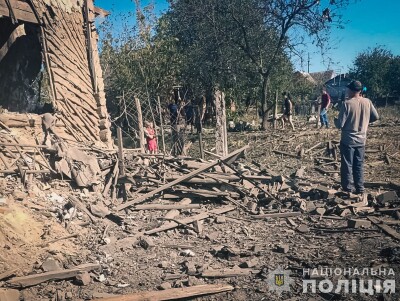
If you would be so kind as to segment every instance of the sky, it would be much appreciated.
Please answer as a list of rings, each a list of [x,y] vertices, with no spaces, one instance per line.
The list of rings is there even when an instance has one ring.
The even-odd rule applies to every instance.
[[[331,41],[330,45],[332,49],[328,51],[327,55],[322,56],[316,47],[309,45],[304,53],[303,62],[299,59],[293,61],[297,70],[307,71],[307,66],[308,52],[310,56],[310,61],[309,72],[315,72],[329,70],[334,70],[338,73],[344,73],[349,71],[357,54],[375,46],[381,46],[389,50],[395,55],[400,55],[400,0],[350,0],[351,3],[343,13],[343,19],[346,23],[344,29],[333,28],[331,32]],[[95,5],[110,11],[114,14],[122,13],[135,10],[135,3],[131,0],[95,0]],[[168,9],[168,4],[166,0],[154,0],[155,11],[158,15],[164,12]],[[142,5],[146,5],[151,1],[147,0],[141,0]]]

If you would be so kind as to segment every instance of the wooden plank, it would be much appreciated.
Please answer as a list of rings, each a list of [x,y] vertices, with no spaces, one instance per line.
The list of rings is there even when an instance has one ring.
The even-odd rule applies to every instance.
[[[48,48],[48,43],[46,31],[43,26],[40,26],[41,36],[42,39],[43,55],[48,73],[50,85],[51,100],[54,107],[56,104],[56,92],[53,77],[53,73],[51,69]]]
[[[82,113],[67,101],[66,100],[66,104],[72,111],[73,114],[74,112],[76,117],[77,116],[81,121],[86,128],[89,133],[97,140],[97,139],[99,136],[99,129],[98,124],[95,123],[97,122],[93,122],[89,123],[88,118],[82,115]]]
[[[79,79],[76,74],[78,72],[66,72],[62,70],[63,69],[57,67],[53,67],[53,72],[58,76],[59,76],[68,82],[73,86],[80,91],[85,94],[91,94],[94,92],[86,86],[86,82]]]
[[[84,20],[82,12],[83,11],[79,11],[74,13],[67,13],[62,10],[61,11],[62,16],[61,20],[65,31],[69,31],[72,38],[70,42],[75,43],[75,47],[80,53],[80,55],[87,65],[87,69],[89,72],[89,67],[87,53],[87,42],[83,28]]]
[[[0,63],[2,60],[6,55],[13,44],[19,37],[27,35],[26,34],[25,29],[23,24],[15,28],[11,34],[10,35],[7,41],[2,46],[0,49]]]
[[[93,0],[84,0],[84,22],[86,30],[86,41],[88,58],[89,68],[91,72],[91,76],[93,88],[93,92],[97,93],[97,80],[96,73],[93,56],[93,47],[91,33],[92,32],[89,8],[88,6],[88,2],[92,2],[90,3],[93,4]],[[140,130],[140,126],[139,124],[139,128]]]
[[[42,169],[44,170],[25,170],[25,173],[28,174],[36,174],[51,173],[51,171],[47,169]],[[18,173],[18,170],[16,169],[11,169],[9,170],[0,170],[0,174],[13,174]]]
[[[257,270],[245,268],[241,269],[235,268],[237,269],[231,269],[211,270],[207,270],[202,273],[201,276],[207,278],[225,278],[230,277],[247,276],[252,274],[256,274],[260,272],[260,270]]]
[[[24,148],[25,147],[40,148],[44,149],[48,149],[49,147],[45,145],[40,145],[28,144],[12,143],[6,143],[0,142],[0,146],[16,146]]]
[[[15,269],[13,270],[7,271],[0,274],[0,280],[2,280],[10,277],[14,275],[15,275],[15,274],[18,270],[19,269]]]
[[[54,56],[52,62],[54,64],[53,68],[57,68],[61,71],[59,72],[67,73],[74,77],[78,80],[84,84],[85,84],[86,88],[90,91],[91,88],[89,84],[88,83],[89,78],[84,76],[86,75],[84,73],[80,68],[77,68],[69,63],[61,62],[64,64],[59,64],[56,62],[54,62]]]
[[[87,102],[81,101],[81,97],[67,90],[67,88],[63,86],[57,86],[56,89],[57,93],[61,94],[56,98],[59,100],[65,101],[63,100],[66,99],[82,110],[85,114],[95,116],[92,114],[97,114],[96,109],[91,106],[89,102]]]
[[[368,217],[366,218],[372,222],[372,223],[378,227],[385,233],[395,239],[399,241],[400,241],[400,233],[399,233],[389,226],[381,223],[383,222],[377,218],[373,217]]]
[[[119,162],[116,162],[113,169],[112,174],[108,180],[108,182],[106,184],[102,194],[104,198],[107,198],[108,196],[109,191],[114,178],[117,177],[117,173],[119,169],[118,166]]]
[[[300,157],[298,155],[289,153],[287,152],[277,150],[273,150],[274,153],[283,155],[295,158],[300,159]]]
[[[59,50],[55,51],[52,51],[52,56],[50,57],[52,65],[55,65],[60,67],[64,66],[68,66],[69,69],[73,69],[76,73],[76,68],[79,67],[79,71],[84,77],[89,79],[90,77],[89,71],[85,69],[81,66],[78,65],[80,64],[76,61],[73,61],[73,59],[77,60],[77,58],[75,55],[73,58],[67,57],[61,61],[60,61],[58,57]]]
[[[63,102],[57,102],[58,108],[59,110],[65,118],[63,118],[63,121],[67,128],[69,127],[71,129],[75,129],[76,133],[75,136],[78,134],[83,136],[83,138],[81,138],[81,141],[87,140],[90,141],[95,141],[95,139],[85,131],[82,127],[78,126],[79,122],[75,120],[75,116],[71,115],[71,114],[66,106]]]
[[[177,209],[175,210],[184,209],[200,209],[202,205],[198,204],[146,204],[144,205],[138,205],[134,207],[131,208],[131,210],[170,210]]]
[[[219,164],[219,160],[214,162],[210,163],[205,166],[198,169],[177,179],[158,188],[154,190],[128,202],[120,205],[117,208],[118,211],[124,209],[133,205],[144,201],[149,198],[154,196],[159,193],[169,188],[173,187],[173,186],[191,178],[211,168],[218,164]],[[245,151],[249,147],[248,145],[244,147],[231,153],[226,156],[221,158],[222,161],[228,159],[241,153]]]
[[[86,215],[90,218],[90,220],[94,223],[96,222],[96,218],[92,215],[83,203],[76,197],[72,195],[69,195],[69,199],[74,207],[78,207],[83,211],[84,211]]]
[[[71,39],[70,43],[65,43],[61,37],[59,37],[60,33],[60,29],[61,28],[57,27],[58,30],[56,32],[53,28],[48,30],[49,39],[55,47],[55,43],[58,43],[57,48],[59,48],[61,44],[63,46],[65,50],[65,54],[69,55],[73,54],[73,58],[70,59],[74,59],[82,61],[81,62],[86,60],[85,58],[80,55],[82,55],[79,50],[80,49],[76,49],[75,44],[71,41],[76,41],[73,36],[72,37],[70,33],[66,32],[65,35],[70,37]]]
[[[12,279],[6,282],[13,287],[28,287],[36,285],[47,281],[54,280],[59,280],[72,278],[84,271],[89,271],[96,270],[101,268],[101,264],[83,264],[70,269],[53,271],[44,273],[36,274],[25,276],[12,278]]]
[[[64,12],[64,9],[59,2],[55,2],[58,7],[57,14],[56,18],[57,24],[60,24],[59,29],[63,29],[66,35],[66,36],[70,37],[69,41],[75,48],[77,53],[80,53],[81,60],[87,62],[86,55],[86,46],[85,39],[83,31],[83,24],[84,24],[83,20],[82,11],[78,11],[69,13]],[[79,29],[74,25],[74,21],[76,17],[80,17]],[[85,68],[89,68],[88,66]]]
[[[282,213],[277,213],[263,214],[252,216],[252,218],[258,219],[275,218],[280,218],[291,217],[298,216],[302,214],[301,212],[286,212]]]
[[[75,116],[73,112],[71,112],[66,104],[59,102],[58,104],[60,105],[59,110],[62,114],[64,118],[62,118],[63,122],[73,127],[74,128],[85,137],[85,140],[92,141],[96,141],[97,139],[90,134],[83,125],[81,120]]]
[[[181,219],[177,220],[180,223],[171,222],[160,227],[144,232],[144,234],[149,235],[164,231],[166,231],[175,228],[179,226],[179,224],[184,224],[184,225],[192,223],[196,221],[202,220],[212,216],[216,214],[222,214],[236,209],[236,207],[232,206],[224,206],[224,207],[201,213],[196,215]]]
[[[239,207],[242,207],[246,212],[249,211],[248,208],[241,203],[239,202],[241,201],[237,201],[229,196],[224,196],[226,200],[227,200]],[[217,187],[213,187],[214,192],[215,191],[220,192],[220,191]]]
[[[27,22],[35,24],[39,24],[39,23],[34,13],[30,7],[28,3],[20,1],[12,1],[11,3],[16,19]],[[11,14],[5,2],[6,1],[0,0],[0,15],[6,16],[7,17],[11,17]]]
[[[316,148],[322,144],[322,142],[319,142],[310,148],[304,151],[304,153],[307,153]]]
[[[174,300],[188,298],[198,296],[213,294],[231,291],[235,288],[229,285],[215,284],[208,284],[206,285],[202,285],[180,288],[174,288],[165,290],[157,291],[138,292],[127,295],[118,296],[106,298],[94,299],[94,301],[147,301],[153,301]]]

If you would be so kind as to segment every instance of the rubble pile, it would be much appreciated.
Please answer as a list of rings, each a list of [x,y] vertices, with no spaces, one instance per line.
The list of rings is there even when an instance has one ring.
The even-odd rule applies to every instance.
[[[268,289],[268,274],[278,266],[291,271],[295,284],[291,292],[284,292],[284,296],[295,300],[309,300],[303,295],[296,299],[302,292],[302,268],[343,267],[349,264],[378,267],[398,262],[398,251],[400,215],[399,185],[394,181],[378,181],[367,174],[367,194],[357,195],[342,192],[338,180],[340,166],[337,133],[328,130],[323,133],[305,128],[302,132],[286,137],[279,132],[262,136],[257,132],[234,138],[236,150],[223,158],[208,152],[210,160],[145,154],[123,149],[104,149],[91,145],[74,145],[54,136],[51,145],[22,144],[8,132],[2,131],[0,156],[5,167],[0,184],[0,225],[13,224],[9,217],[18,212],[30,212],[33,216],[32,227],[37,227],[36,241],[24,241],[25,249],[21,248],[21,237],[0,231],[0,261],[6,262],[14,252],[32,252],[31,264],[20,260],[0,266],[0,293],[12,300],[86,300],[94,299],[121,300],[118,296],[125,295],[133,300],[165,300],[217,293],[213,300],[265,298],[276,301],[280,298]],[[397,154],[392,152],[395,145],[367,149],[367,165],[380,160],[398,172]],[[372,142],[379,137],[380,128],[372,128]]]

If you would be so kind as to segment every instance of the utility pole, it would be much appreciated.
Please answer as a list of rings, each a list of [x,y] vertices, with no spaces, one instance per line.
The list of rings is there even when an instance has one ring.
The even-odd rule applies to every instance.
[[[308,52],[307,70],[307,73],[310,73],[310,55]]]

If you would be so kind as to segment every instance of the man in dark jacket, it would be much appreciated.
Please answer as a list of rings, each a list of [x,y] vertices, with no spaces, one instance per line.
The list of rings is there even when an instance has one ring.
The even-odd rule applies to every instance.
[[[339,117],[335,119],[335,126],[341,130],[341,139],[340,143],[341,159],[341,184],[344,191],[352,193],[353,185],[357,194],[362,194],[364,191],[364,161],[366,136],[369,123],[374,122],[379,119],[378,113],[369,99],[365,98],[360,95],[363,87],[360,81],[351,81],[347,87],[348,99],[343,102],[340,110]]]

